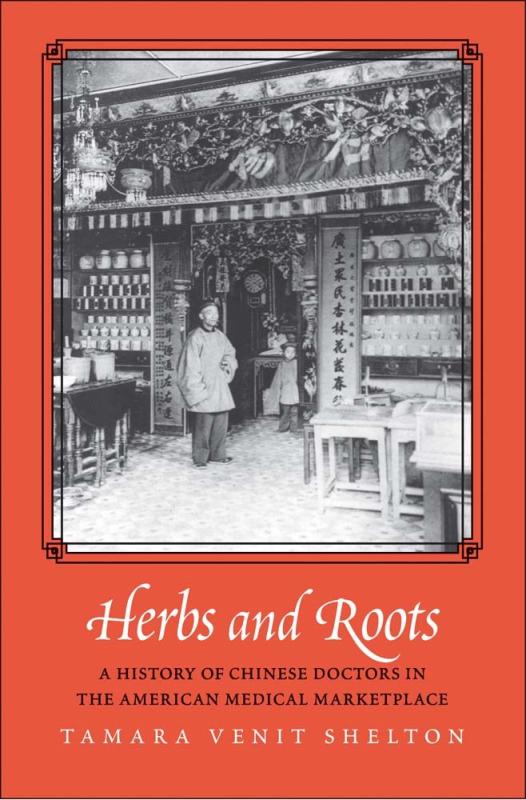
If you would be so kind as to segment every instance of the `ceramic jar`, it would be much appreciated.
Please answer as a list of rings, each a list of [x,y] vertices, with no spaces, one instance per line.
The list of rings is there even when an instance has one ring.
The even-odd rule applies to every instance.
[[[96,265],[98,269],[107,269],[111,268],[111,264],[112,262],[109,250],[100,250],[96,257]]]
[[[143,268],[145,265],[145,259],[143,251],[139,249],[134,249],[130,255],[129,260],[130,267],[135,268]]]
[[[371,260],[377,258],[378,253],[376,245],[372,240],[364,239],[362,242],[362,260]]]
[[[381,246],[381,257],[387,259],[392,259],[401,258],[403,254],[403,249],[402,245],[399,240],[394,239],[390,239],[384,241]]]
[[[428,274],[428,270],[426,266],[424,265],[419,265],[417,268],[417,275],[423,277],[427,276]]]
[[[133,326],[135,327],[132,327],[130,333],[133,338],[136,338],[140,336],[140,330],[137,326]]]
[[[79,261],[79,265],[80,269],[85,270],[93,269],[95,264],[95,260],[93,256],[89,254],[85,254],[80,257]]]
[[[104,324],[100,329],[100,335],[101,337],[105,337],[109,336],[110,331],[106,324]]]
[[[382,277],[389,277],[391,273],[391,271],[389,267],[385,266],[381,266],[378,270],[378,275]]]
[[[111,327],[110,332],[111,337],[113,337],[114,338],[119,336],[119,327],[115,325]]]
[[[128,258],[126,252],[123,250],[118,250],[114,252],[112,260],[112,265],[114,269],[126,269],[128,265]]]
[[[130,331],[129,327],[125,326],[123,326],[122,328],[121,326],[120,335],[123,337],[128,337],[130,332]]]
[[[415,236],[409,243],[407,249],[408,256],[412,258],[424,258],[429,256],[430,252],[430,246],[428,241],[424,237],[420,236]]]
[[[141,337],[148,337],[150,333],[149,329],[147,326],[143,326],[142,328],[141,326],[140,333]]]
[[[395,270],[396,276],[400,277],[404,277],[407,273],[406,268],[402,265],[398,265]]]

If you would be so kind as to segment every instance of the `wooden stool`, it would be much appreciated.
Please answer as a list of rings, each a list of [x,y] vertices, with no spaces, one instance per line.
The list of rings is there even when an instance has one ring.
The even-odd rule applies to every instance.
[[[304,423],[303,432],[303,447],[304,469],[304,484],[309,484],[312,476],[316,474],[315,460],[314,429],[311,423]],[[353,481],[355,478],[360,476],[360,440],[347,439],[346,444],[348,463],[349,481]]]

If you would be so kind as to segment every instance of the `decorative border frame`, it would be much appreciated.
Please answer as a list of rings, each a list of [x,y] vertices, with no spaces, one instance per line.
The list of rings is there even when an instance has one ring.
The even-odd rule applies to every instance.
[[[473,340],[480,342],[476,351],[472,344],[471,360],[477,356],[473,365],[473,389],[478,388],[478,413],[472,417],[471,438],[473,443],[475,420],[481,436],[479,458],[473,458],[473,497],[472,524],[478,522],[478,536],[460,542],[454,553],[404,553],[386,550],[382,552],[350,553],[344,551],[291,553],[283,552],[186,552],[140,553],[125,550],[111,553],[72,553],[65,542],[48,532],[53,529],[52,476],[53,449],[50,432],[45,423],[51,421],[52,430],[51,375],[48,345],[52,328],[52,282],[53,214],[51,168],[53,129],[52,102],[51,77],[54,65],[60,65],[67,57],[70,49],[79,50],[72,45],[82,43],[82,49],[108,49],[144,49],[144,45],[162,42],[174,49],[190,43],[220,43],[222,49],[232,43],[268,42],[275,45],[284,42],[311,46],[319,41],[315,39],[290,40],[272,39],[225,39],[85,40],[58,39],[48,45],[42,56],[42,255],[43,271],[42,308],[42,518],[41,545],[47,559],[59,564],[188,564],[217,565],[238,564],[259,566],[265,564],[301,565],[386,564],[466,564],[478,558],[478,553],[483,547],[483,514],[482,510],[483,462],[482,434],[483,408],[481,388],[483,384],[482,321],[482,285],[483,269],[482,234],[479,242],[474,239],[474,224],[471,229],[471,253],[480,253],[478,260],[472,257],[471,269],[474,280],[474,295],[480,301],[472,307]],[[482,228],[482,101],[483,57],[476,44],[467,39],[437,40],[336,39],[323,41],[334,43],[334,49],[355,50],[344,45],[367,44],[367,50],[392,50],[398,44],[403,46],[395,49],[430,50],[456,50],[459,60],[470,67],[472,74],[471,91],[476,98],[473,106],[478,109],[478,125],[471,119],[473,135],[471,141],[471,189],[473,217],[480,232]],[[475,192],[473,188],[475,162],[480,165],[480,190]],[[180,544],[155,542],[152,547]],[[351,543],[357,547],[367,547],[370,543]],[[477,162],[473,160],[476,136]],[[476,207],[473,202],[476,196],[479,200]],[[466,84],[462,68],[462,84]],[[479,322],[475,326],[475,311]],[[44,202],[51,195],[51,203]],[[476,261],[478,270],[473,269]]]

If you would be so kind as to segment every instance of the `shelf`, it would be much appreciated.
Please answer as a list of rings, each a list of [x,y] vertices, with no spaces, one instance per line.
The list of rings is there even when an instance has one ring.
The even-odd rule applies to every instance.
[[[97,268],[91,269],[81,269],[77,267],[72,270],[77,274],[82,275],[100,275],[131,274],[150,274],[150,267],[132,268],[120,268],[98,269]]]
[[[420,313],[431,312],[435,313],[446,312],[461,312],[463,308],[459,305],[441,306],[394,306],[372,307],[363,307],[362,310],[363,314],[375,313],[382,313],[382,314],[394,312],[401,314],[415,312]]]
[[[471,373],[471,360],[467,359],[448,357],[434,356],[362,356],[362,367],[370,367],[370,377],[413,378],[429,378],[436,379],[442,377],[442,370],[445,366],[449,378],[462,378],[463,375],[469,377]]]
[[[425,295],[447,294],[458,295],[459,291],[456,289],[437,289],[427,290],[421,289],[423,290],[415,290],[411,291],[403,290],[389,290],[367,291],[362,291],[362,296],[376,296],[378,297],[387,295],[402,296],[407,297],[424,294]]]
[[[148,313],[150,310],[150,304],[147,304],[145,308],[141,307],[137,308],[130,307],[117,309],[113,308],[97,308],[81,309],[73,308],[74,313],[91,315],[94,314],[102,316],[113,316],[116,314],[133,314]]]
[[[420,258],[408,257],[380,259],[362,259],[362,266],[367,267],[391,265],[395,266],[400,265],[406,266],[411,265],[417,266],[423,264],[427,265],[436,264],[452,264],[452,259],[446,256],[428,256]]]

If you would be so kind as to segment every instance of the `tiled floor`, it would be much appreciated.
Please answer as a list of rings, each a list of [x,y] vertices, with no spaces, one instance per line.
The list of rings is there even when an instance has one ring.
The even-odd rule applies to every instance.
[[[420,518],[406,518],[397,522],[381,520],[379,513],[341,509],[329,509],[322,514],[317,509],[315,480],[308,485],[303,484],[303,440],[301,434],[278,434],[276,419],[262,418],[235,427],[230,433],[228,449],[234,460],[230,465],[210,464],[203,471],[193,468],[190,455],[190,437],[178,438],[155,435],[136,438],[131,447],[128,466],[124,473],[111,472],[101,488],[84,485],[64,490],[63,540],[81,550],[231,550],[384,551],[422,551],[423,531]],[[60,523],[60,508],[57,502],[56,526]]]

